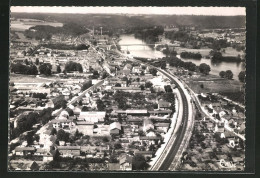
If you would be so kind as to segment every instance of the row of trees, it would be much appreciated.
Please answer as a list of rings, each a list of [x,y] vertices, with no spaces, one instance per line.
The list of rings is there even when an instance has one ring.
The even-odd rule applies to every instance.
[[[203,56],[199,53],[185,52],[183,52],[180,54],[181,58],[188,58],[197,59],[201,59],[202,57]]]
[[[233,72],[230,70],[226,70],[228,71],[221,71],[219,74],[219,75],[221,78],[232,79],[233,77]],[[239,81],[241,82],[245,82],[245,76],[246,78],[245,73],[245,71],[241,71],[238,76]]]
[[[12,63],[11,66],[11,72],[22,74],[29,75],[36,75],[38,74],[38,70],[36,66],[34,65],[26,65],[19,63],[16,64]]]
[[[50,40],[53,34],[63,34],[67,35],[78,36],[82,34],[87,33],[90,31],[88,30],[82,26],[76,23],[68,23],[66,24],[65,24],[61,27],[55,27],[48,25],[37,25],[26,30],[25,31],[24,33],[27,38],[35,38],[36,40],[40,40],[44,39],[46,40]]]
[[[81,64],[80,63],[76,63],[76,62],[71,61],[67,63],[66,62],[65,69],[65,70],[69,72],[72,71],[79,71],[81,74],[83,71],[83,69]]]
[[[185,62],[178,58],[174,56],[170,57],[165,57],[161,59],[164,60],[168,62],[170,66],[177,67],[182,67],[190,71],[198,71],[206,75],[208,75],[211,70],[210,66],[204,63],[201,63],[199,66],[195,66],[197,65],[191,62]]]
[[[222,53],[218,51],[214,50],[211,50],[209,54],[212,56],[212,60],[215,61],[219,61],[234,62],[240,62],[242,59],[238,56],[239,57],[229,56],[222,56]]]
[[[219,74],[219,75],[221,78],[232,79],[233,77],[233,72],[230,70],[226,70],[228,71],[221,71]]]

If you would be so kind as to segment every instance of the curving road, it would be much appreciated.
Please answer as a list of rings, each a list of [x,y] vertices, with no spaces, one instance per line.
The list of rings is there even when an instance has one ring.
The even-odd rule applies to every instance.
[[[172,76],[160,69],[156,69],[159,71],[169,78],[176,86],[180,92],[181,97],[183,102],[183,116],[181,124],[176,134],[177,134],[176,140],[174,142],[171,146],[170,150],[168,154],[159,168],[159,170],[168,170],[174,158],[178,151],[184,137],[186,131],[188,118],[189,113],[188,108],[188,101],[184,93],[184,92],[178,83],[174,80]]]

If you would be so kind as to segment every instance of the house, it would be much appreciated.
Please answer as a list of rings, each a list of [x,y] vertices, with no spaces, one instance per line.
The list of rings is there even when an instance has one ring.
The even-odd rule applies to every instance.
[[[57,149],[61,155],[61,156],[65,157],[69,157],[80,156],[80,146],[57,146]]]
[[[117,171],[122,170],[120,168],[120,164],[118,163],[109,163],[108,166],[108,170]]]
[[[164,99],[160,99],[158,102],[158,109],[169,109],[171,107],[171,103],[163,100]]]
[[[46,103],[45,107],[46,107],[49,108],[47,107],[54,108],[54,104],[52,100],[50,100]]]
[[[121,130],[121,124],[118,122],[114,122],[110,124],[110,134],[113,135],[119,135],[119,134]]]
[[[138,87],[139,88],[142,84],[144,87],[145,83],[145,82],[131,82],[129,85],[129,87]]]
[[[80,118],[83,118],[85,121],[97,123],[100,122],[104,122],[104,119],[106,115],[106,112],[104,111],[87,111],[85,112],[81,111],[79,116],[78,118],[80,121]]]
[[[147,112],[151,115],[158,116],[162,116],[169,115],[173,112],[170,110],[155,110],[153,111],[149,111]]]
[[[135,116],[144,116],[148,115],[148,113],[147,109],[128,109],[126,110],[114,110],[115,114],[123,114]]]
[[[109,80],[108,83],[108,85],[115,86],[116,84],[120,84],[122,88],[123,87],[126,87],[127,86],[127,82],[126,81],[116,80]]]
[[[35,155],[41,156],[47,154],[47,150],[46,149],[38,148],[34,154]]]
[[[43,154],[43,162],[48,162],[53,161],[53,155],[49,154],[45,154],[44,156]]]
[[[138,151],[140,150],[136,151],[135,150],[134,155],[141,155],[145,157],[147,159],[154,157],[153,156],[153,151]]]
[[[167,132],[170,125],[170,123],[162,123],[161,122],[154,124],[154,125],[157,130],[162,130],[165,134]]]
[[[134,66],[132,69],[132,73],[138,73],[138,74],[142,72],[142,68],[138,66]]]
[[[35,151],[35,148],[33,147],[16,147],[14,151],[15,151],[15,155],[22,156],[29,155],[33,155]]]
[[[75,115],[80,115],[81,109],[77,107],[74,107],[73,112]]]
[[[210,122],[207,122],[206,124],[207,128],[209,131],[213,131],[214,129],[214,123]]]
[[[140,89],[142,88],[136,87],[112,87],[113,90],[121,91],[133,93],[142,92],[144,92]]]
[[[153,123],[151,119],[145,119],[143,122],[143,131],[146,132],[150,130],[150,129],[154,129],[154,127]]]
[[[132,167],[133,157],[129,155],[125,154],[121,156],[119,160],[120,168],[120,170],[126,170],[131,171],[132,169]]]
[[[90,155],[95,155],[97,152],[97,147],[95,146],[88,145],[86,146],[81,146],[80,148],[80,152]]]
[[[217,123],[219,124],[215,124],[215,127],[214,132],[217,133],[224,133],[225,129],[224,128],[224,123]]]
[[[77,121],[76,123],[76,127],[78,130],[80,132],[84,135],[93,135],[94,126],[94,122],[92,121]]]
[[[72,120],[71,120],[64,118],[66,119],[55,119],[51,121],[53,126],[53,128],[57,129],[62,128],[68,127],[70,128],[76,125],[75,124]]]
[[[154,137],[141,136],[140,135],[139,140],[144,141],[149,145],[156,144],[156,145],[159,144],[159,143],[162,138],[158,136]]]

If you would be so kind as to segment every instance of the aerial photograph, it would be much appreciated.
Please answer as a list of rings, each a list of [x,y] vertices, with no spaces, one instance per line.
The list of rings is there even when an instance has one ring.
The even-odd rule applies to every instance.
[[[246,41],[246,7],[106,7],[10,6],[9,89],[9,114],[8,171],[60,171],[93,172],[140,171],[235,171],[240,172],[245,170],[245,128],[246,122],[245,105]]]

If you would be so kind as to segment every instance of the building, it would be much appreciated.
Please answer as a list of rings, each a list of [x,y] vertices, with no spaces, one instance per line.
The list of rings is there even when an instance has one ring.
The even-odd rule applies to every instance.
[[[145,157],[147,159],[154,157],[153,156],[153,151],[138,151],[140,150],[136,151],[135,150],[134,155],[141,155]]]
[[[132,169],[132,167],[133,157],[129,155],[125,154],[121,156],[119,160],[120,168],[120,170],[124,170],[131,171]]]
[[[35,152],[35,148],[33,147],[16,147],[14,151],[15,151],[15,155],[20,156],[33,155]]]
[[[171,103],[163,100],[164,99],[160,99],[158,102],[158,109],[169,109],[171,107]]]
[[[148,119],[144,119],[146,120],[143,120],[143,130],[144,132],[148,132],[150,129],[154,129],[154,126],[152,120]]]
[[[106,115],[106,112],[104,111],[88,111],[84,112],[86,111],[82,112],[84,111],[80,112],[80,114],[78,118],[80,121],[80,119],[84,119],[85,121],[97,123],[100,122],[104,122],[104,119]]]
[[[57,129],[62,128],[62,129],[65,128],[69,127],[70,128],[73,126],[75,126],[75,123],[71,120],[65,118],[63,119],[56,119],[52,121],[53,128]]]
[[[114,122],[110,124],[110,134],[113,135],[119,135],[121,130],[121,124],[118,122]]]
[[[80,156],[80,146],[57,146],[57,149],[61,155],[61,156],[65,157],[69,157]]]

